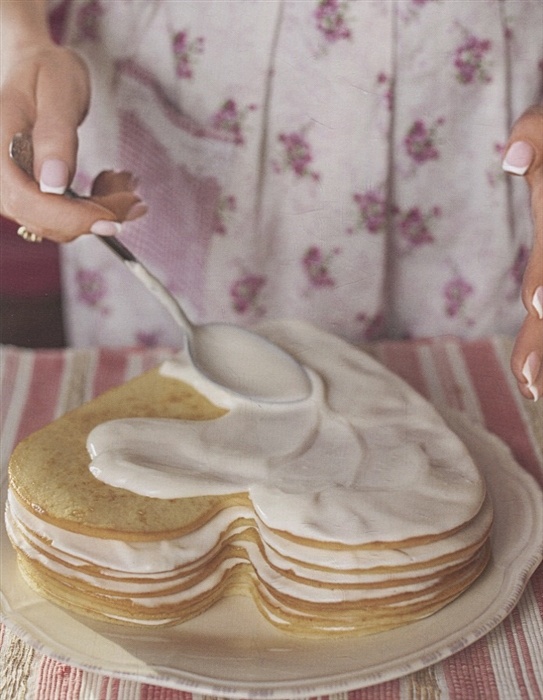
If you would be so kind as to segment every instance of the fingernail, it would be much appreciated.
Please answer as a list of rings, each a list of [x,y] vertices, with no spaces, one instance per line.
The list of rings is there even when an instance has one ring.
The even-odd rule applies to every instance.
[[[125,220],[130,221],[134,220],[142,216],[147,213],[148,209],[147,205],[142,202],[136,202],[130,209],[126,215]]]
[[[540,319],[543,320],[543,286],[538,286],[535,291],[532,300],[532,304],[536,311]]]
[[[507,172],[519,175],[524,175],[528,169],[535,155],[533,147],[529,144],[523,141],[519,141],[513,143],[508,150],[502,164],[503,169]]]
[[[528,388],[532,395],[533,401],[535,402],[539,400],[539,393],[537,387],[534,385],[529,385]]]
[[[90,231],[95,234],[101,236],[113,236],[118,234],[121,230],[121,224],[118,222],[107,220],[98,220],[91,226]]]
[[[63,161],[59,159],[48,159],[43,162],[40,174],[40,190],[45,193],[60,194],[64,194],[68,185],[69,172],[67,164]]]
[[[537,388],[534,384],[535,379],[539,371],[540,365],[540,361],[536,351],[532,351],[527,358],[522,369],[522,374],[526,380],[528,389],[532,394],[534,401],[537,401],[539,397],[539,393]]]

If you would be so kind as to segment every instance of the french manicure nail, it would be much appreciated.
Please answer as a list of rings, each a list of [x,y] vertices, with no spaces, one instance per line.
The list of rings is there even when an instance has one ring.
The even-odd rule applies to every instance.
[[[518,175],[524,175],[527,171],[535,155],[533,147],[529,143],[522,141],[517,141],[512,144],[508,150],[502,164],[503,169],[507,172]]]
[[[121,230],[121,224],[118,222],[107,220],[98,220],[91,226],[90,231],[95,234],[101,236],[113,236],[118,234]]]
[[[532,396],[534,402],[538,401],[539,397],[539,393],[537,387],[534,385],[528,385],[527,389],[531,392]]]
[[[540,319],[543,320],[543,286],[536,287],[536,289],[532,298],[532,304],[536,311]]]
[[[528,389],[532,394],[534,401],[538,401],[539,396],[538,388],[534,385],[535,379],[539,371],[540,365],[539,357],[536,351],[532,351],[527,358],[522,369],[522,375],[526,380]]]
[[[40,174],[40,190],[45,193],[58,194],[64,194],[68,185],[69,172],[67,164],[63,161],[59,159],[48,159],[43,162]]]

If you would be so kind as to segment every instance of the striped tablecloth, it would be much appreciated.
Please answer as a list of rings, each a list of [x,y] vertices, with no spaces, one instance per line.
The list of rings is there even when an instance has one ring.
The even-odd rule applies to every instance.
[[[413,342],[385,342],[365,348],[439,407],[449,407],[459,410],[500,437],[509,445],[519,463],[543,486],[543,400],[537,404],[524,400],[518,393],[509,370],[510,341],[504,337],[465,342],[450,338]],[[363,689],[328,696],[328,700],[427,700],[452,698],[456,700],[506,700],[543,698],[543,565],[539,565],[518,605],[504,621],[483,638],[444,661],[402,678]],[[156,364],[169,353],[165,350],[128,350],[106,349],[50,351],[34,351],[5,347],[2,351],[1,460],[5,465],[14,446],[21,438],[84,401]],[[55,661],[26,644],[3,625],[0,629],[0,700],[200,700],[204,696],[96,674]]]

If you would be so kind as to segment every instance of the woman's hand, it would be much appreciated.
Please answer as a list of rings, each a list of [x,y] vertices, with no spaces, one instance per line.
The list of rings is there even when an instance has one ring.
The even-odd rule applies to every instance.
[[[70,184],[75,171],[78,145],[77,129],[83,120],[89,107],[91,94],[88,70],[82,59],[72,50],[58,46],[42,31],[32,27],[26,32],[21,29],[20,17],[15,17],[13,31],[18,38],[17,42],[2,39],[6,49],[2,49],[2,76],[0,100],[0,160],[1,214],[23,225],[34,234],[59,242],[65,242],[89,232],[105,235],[118,233],[121,221],[141,215],[142,209],[131,185],[122,197],[119,193],[112,199],[72,198],[60,196]],[[32,134],[33,159],[33,175],[24,172],[9,156],[11,139],[18,133]],[[10,28],[6,26],[2,29],[7,33]],[[113,209],[122,200],[122,206]]]
[[[513,126],[507,147],[503,166],[506,171],[518,175],[524,176],[529,186],[534,230],[533,246],[523,280],[522,291],[522,298],[527,314],[516,340],[511,359],[512,370],[519,384],[520,391],[525,397],[536,400],[543,395],[543,106],[535,106],[526,111]]]

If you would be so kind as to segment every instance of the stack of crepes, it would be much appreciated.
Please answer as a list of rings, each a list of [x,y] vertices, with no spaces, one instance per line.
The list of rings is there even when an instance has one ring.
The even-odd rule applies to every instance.
[[[488,560],[493,511],[480,473],[463,444],[427,402],[372,358],[337,338],[304,324],[274,323],[261,330],[303,362],[314,386],[310,399],[288,404],[255,404],[194,380],[194,369],[184,354],[84,404],[22,441],[12,454],[6,523],[22,575],[31,587],[53,602],[80,614],[125,624],[164,625],[180,623],[200,614],[226,595],[249,595],[265,618],[287,632],[306,636],[379,632],[428,616],[456,598],[481,574]]]

